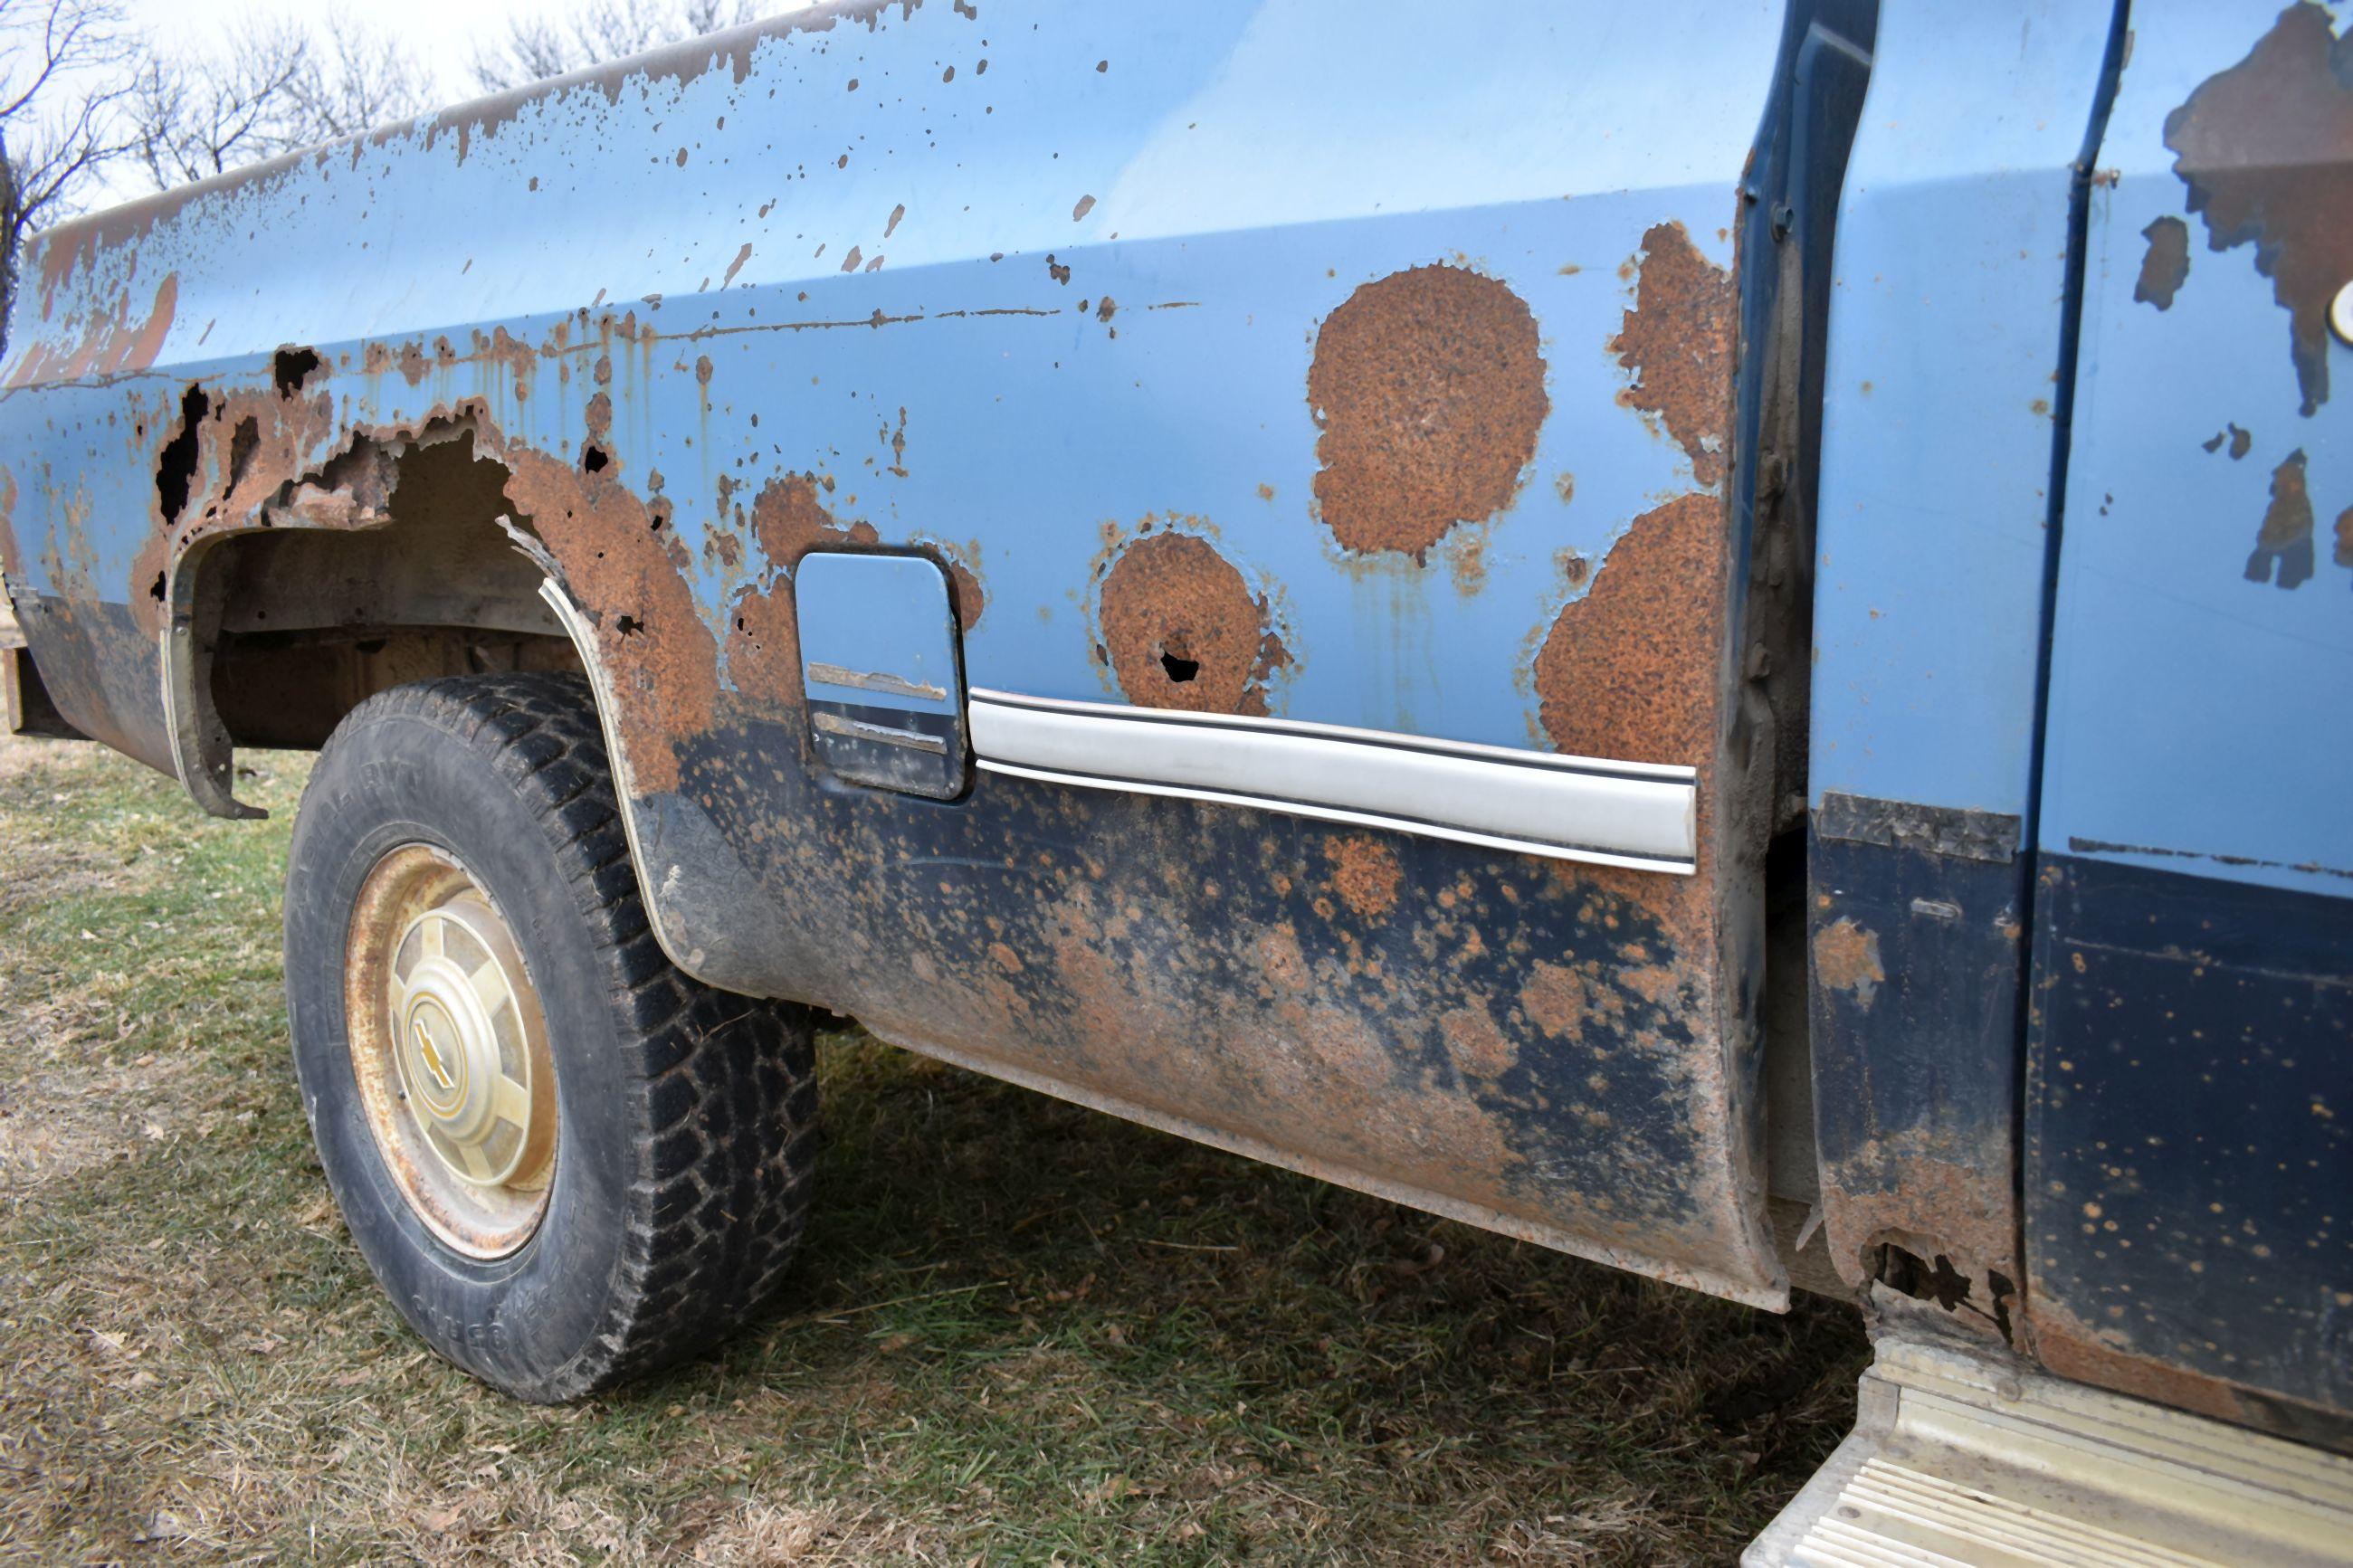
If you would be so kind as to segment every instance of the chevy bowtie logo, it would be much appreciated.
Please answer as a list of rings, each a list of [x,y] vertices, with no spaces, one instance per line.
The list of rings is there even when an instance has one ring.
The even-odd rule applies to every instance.
[[[412,1031],[417,1056],[443,1092],[454,1090],[456,1084],[425,1016],[420,1015],[413,1021]]]

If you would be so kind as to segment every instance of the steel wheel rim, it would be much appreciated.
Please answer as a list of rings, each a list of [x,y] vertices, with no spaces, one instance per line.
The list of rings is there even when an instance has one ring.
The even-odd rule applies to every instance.
[[[364,879],[345,943],[345,1003],[351,1054],[362,1104],[391,1178],[410,1207],[445,1244],[470,1257],[487,1259],[511,1255],[530,1239],[545,1215],[557,1151],[556,1085],[542,1007],[511,931],[486,893],[454,857],[431,846],[408,843],[385,854]]]

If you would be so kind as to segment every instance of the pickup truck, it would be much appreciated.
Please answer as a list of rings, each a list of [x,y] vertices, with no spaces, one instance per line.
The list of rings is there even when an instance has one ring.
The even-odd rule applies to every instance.
[[[2353,1531],[2353,40],[2330,5],[2268,0],[897,0],[824,6],[402,123],[51,228],[21,256],[0,369],[0,562],[27,646],[5,655],[12,729],[93,739],[176,776],[202,811],[237,817],[237,747],[318,748],[286,872],[285,971],[299,1090],[354,1244],[427,1343],[517,1397],[570,1400],[710,1343],[776,1290],[811,1199],[813,1017],[841,1014],[893,1044],[1458,1220],[1774,1311],[1799,1289],[1851,1300],[1877,1339],[1854,1435],[1751,1552],[1750,1562],[2343,1562]]]

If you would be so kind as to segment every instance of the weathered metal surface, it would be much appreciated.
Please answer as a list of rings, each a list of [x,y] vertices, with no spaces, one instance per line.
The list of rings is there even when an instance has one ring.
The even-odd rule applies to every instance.
[[[2025,1136],[2029,1322],[2041,1354],[2055,1370],[2339,1444],[2348,1442],[2353,1271],[2341,1198],[2353,1188],[2353,1145],[2342,1108],[2353,1095],[2353,817],[2343,802],[2353,738],[2353,578],[2322,541],[2353,497],[2353,443],[2325,309],[2353,268],[2353,150],[2340,27],[2320,5],[2142,0],[2094,186],[2079,370],[2052,639]],[[2145,296],[2150,237],[2171,219],[2195,242],[2166,302]]]
[[[1837,300],[1831,311],[1813,613],[1809,937],[1814,1106],[1828,1256],[1851,1290],[1918,1297],[1911,1310],[1996,1342],[2021,1342],[2022,1263],[2016,1181],[2028,892],[2021,826],[2030,810],[2057,408],[2067,349],[2065,317],[2076,169],[2097,114],[2115,8],[2031,0],[1992,5],[1936,3],[1888,8],[1840,219]]]
[[[2328,676],[2353,661],[2353,567],[2334,560],[2338,516],[2353,505],[2353,419],[2328,374],[2348,351],[2326,337],[2327,301],[2352,275],[2353,100],[2332,73],[2348,48],[2323,7],[2251,3],[2140,5],[2094,194],[2074,438],[2052,657],[2051,725],[2041,845],[2061,854],[2081,840],[2103,858],[2338,897],[2353,893],[2353,813],[2343,808],[2353,685]],[[2178,219],[2192,239],[2187,274],[2165,310],[2136,299],[2150,225]]]
[[[2343,1116],[2353,1085],[2353,900],[2290,893],[2214,878],[2058,856],[2042,871],[2034,1046],[2029,1089],[2027,1196],[2034,1343],[2056,1372],[2306,1438],[2353,1449],[2353,1244],[2343,1212],[2353,1185],[2353,1139]]]
[[[1746,288],[1735,251],[1777,240],[1741,204],[1740,180],[1795,37],[1770,5],[1394,7],[1219,4],[1165,12],[1072,3],[1022,13],[915,4],[826,9],[433,117],[58,230],[28,257],[0,423],[31,585],[134,645],[59,678],[59,706],[153,761],[179,752],[199,797],[224,810],[229,780],[202,671],[222,637],[254,636],[204,565],[249,530],[400,537],[404,475],[448,441],[470,453],[437,516],[512,527],[555,574],[611,724],[654,919],[675,957],[712,981],[852,1011],[890,1037],[1487,1223],[1757,1301],[1782,1298],[1761,1193],[1755,1022],[1770,756],[1743,732],[1752,543],[1738,433],[1767,396],[1774,268]],[[985,777],[955,805],[826,785],[813,764],[793,578],[811,549],[917,550],[950,573],[970,679],[1015,692],[1281,716],[1507,746],[1599,745],[1699,769],[1704,826],[1696,878],[1584,870],[1254,813]],[[34,628],[43,670],[74,638]]]

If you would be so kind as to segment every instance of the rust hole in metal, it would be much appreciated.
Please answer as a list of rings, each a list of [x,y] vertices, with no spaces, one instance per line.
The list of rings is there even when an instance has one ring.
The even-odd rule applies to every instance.
[[[191,384],[182,397],[182,427],[163,449],[157,469],[156,485],[164,520],[168,523],[176,522],[186,508],[198,460],[200,426],[211,411],[211,400],[199,385]]]
[[[1360,285],[1320,326],[1308,380],[1308,400],[1320,429],[1313,491],[1322,519],[1345,548],[1358,552],[1399,552],[1419,562],[1451,528],[1484,520],[1512,504],[1549,407],[1536,322],[1526,303],[1505,284],[1468,269],[1430,264]]]
[[[273,362],[273,384],[280,398],[290,398],[298,394],[310,375],[320,367],[322,361],[318,353],[309,347],[281,349],[276,352]]]
[[[615,624],[617,634],[624,637],[636,637],[644,631],[644,624],[637,618],[626,613],[618,616]]]
[[[1920,1300],[1931,1300],[1946,1310],[1953,1310],[1972,1296],[1972,1282],[1953,1267],[1947,1254],[1936,1254],[1933,1265],[1894,1243],[1882,1243],[1877,1248],[1872,1278],[1899,1293]]]
[[[601,446],[594,442],[588,442],[584,447],[581,462],[584,471],[591,474],[602,472],[609,466],[609,457]]]
[[[258,421],[251,416],[238,420],[233,431],[229,454],[228,489],[234,491],[244,479],[260,445],[260,432]]]
[[[1205,539],[1187,534],[1158,533],[1138,540],[1121,553],[1103,583],[1100,622],[1114,675],[1129,700],[1142,706],[1206,712],[1266,714],[1265,682],[1290,657],[1272,627],[1267,601],[1253,595],[1240,573]]]

